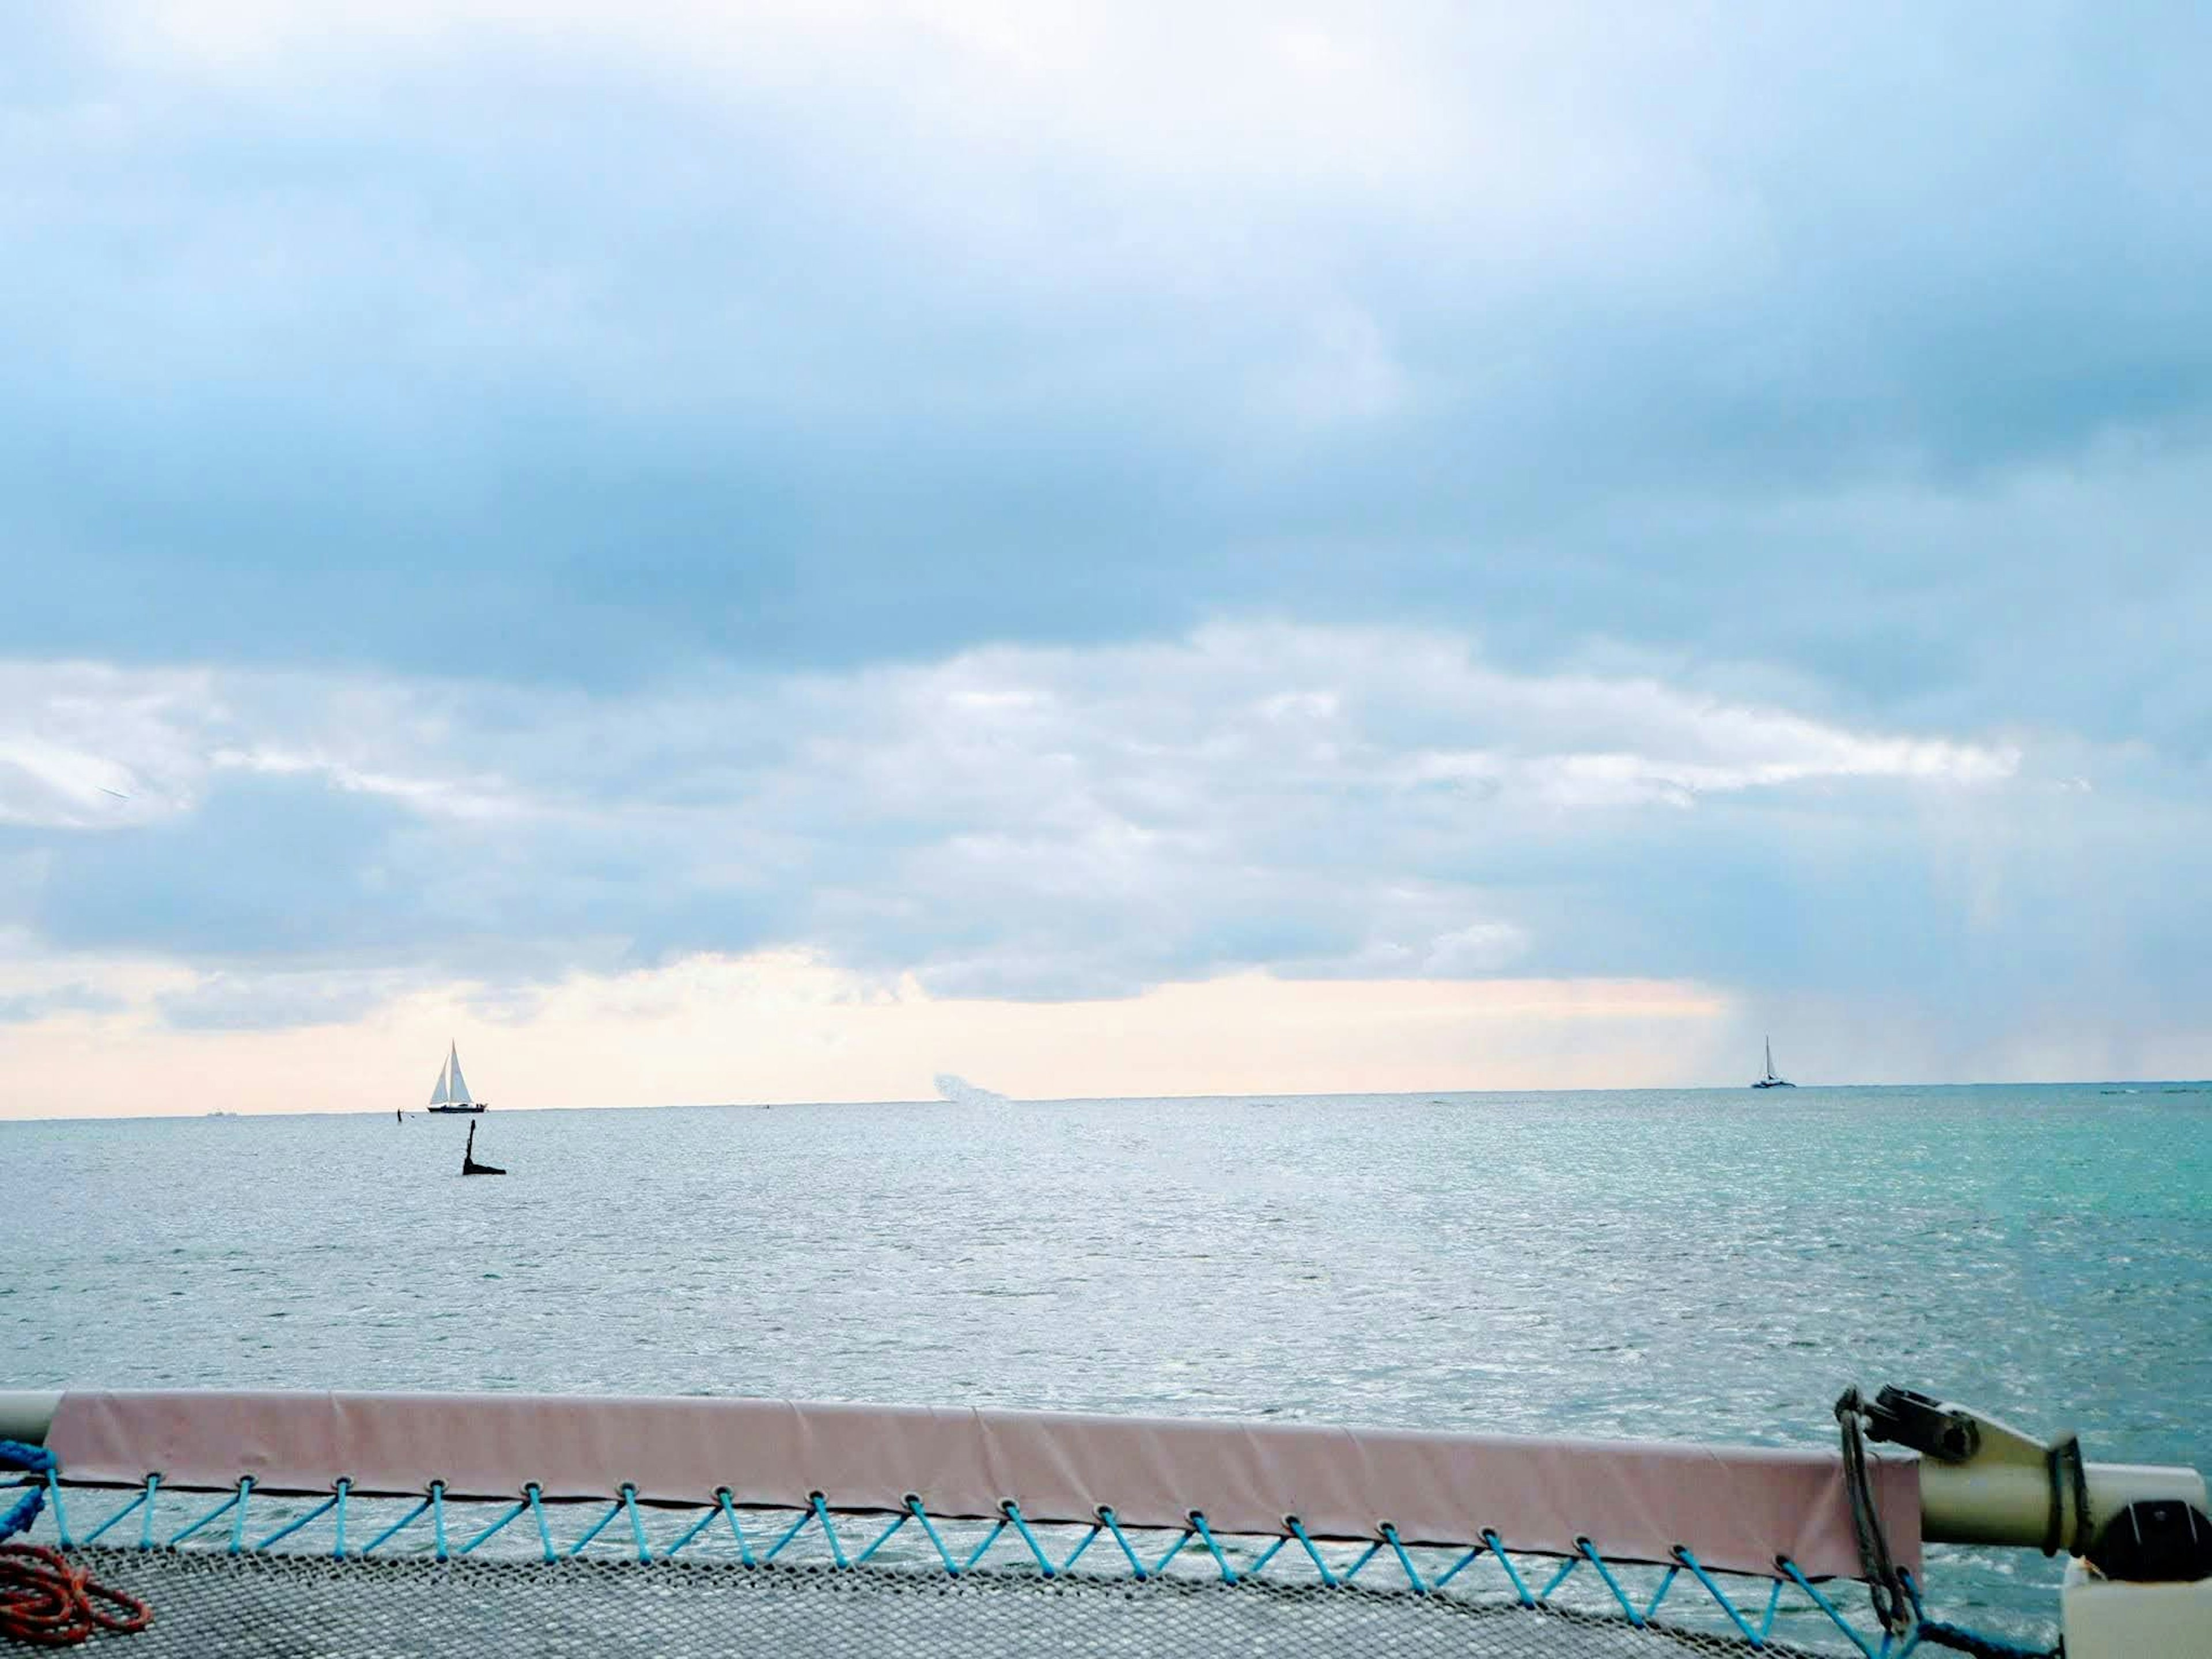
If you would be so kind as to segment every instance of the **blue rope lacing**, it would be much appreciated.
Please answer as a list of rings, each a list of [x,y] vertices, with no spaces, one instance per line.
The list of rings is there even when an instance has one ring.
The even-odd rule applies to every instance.
[[[51,1479],[59,1472],[59,1462],[45,1448],[0,1438],[0,1466]],[[34,1485],[3,1513],[0,1513],[0,1540],[28,1529],[41,1511],[46,1496],[43,1486]]]
[[[2050,1650],[2023,1645],[1942,1621],[1926,1619],[1918,1586],[1910,1571],[1900,1571],[1899,1578],[1911,1603],[1915,1621],[1912,1639],[1915,1646],[1925,1644],[1948,1649],[1967,1655],[1970,1659],[2063,1659],[2063,1645]]]
[[[428,1513],[434,1514],[437,1559],[469,1555],[526,1512],[532,1516],[545,1560],[580,1556],[625,1514],[639,1560],[671,1559],[702,1534],[708,1522],[725,1518],[745,1566],[775,1559],[809,1526],[817,1526],[839,1569],[862,1567],[910,1520],[920,1522],[950,1577],[962,1577],[976,1569],[1002,1536],[1016,1531],[1045,1578],[1064,1577],[1101,1534],[1112,1538],[1136,1581],[1158,1578],[1188,1547],[1206,1552],[1225,1584],[1255,1582],[1286,1545],[1298,1545],[1326,1588],[1350,1583],[1371,1561],[1395,1559],[1410,1592],[1436,1596],[1479,1564],[1493,1559],[1522,1607],[1544,1607],[1580,1566],[1600,1577],[1630,1625],[1649,1625],[1679,1583],[1700,1586],[1753,1649],[1766,1645],[1785,1585],[1793,1585],[1869,1659],[1940,1647],[1982,1659],[2052,1659],[2051,1654],[1927,1618],[1918,1583],[1910,1570],[1894,1570],[1910,1617],[1876,1647],[1854,1630],[1842,1609],[1790,1559],[1780,1557],[1762,1621],[1739,1607],[1693,1552],[1678,1545],[1665,1569],[1647,1601],[1636,1598],[1590,1540],[1583,1538],[1540,1589],[1531,1589],[1496,1531],[1486,1528],[1449,1569],[1433,1577],[1423,1574],[1394,1524],[1382,1521],[1351,1567],[1334,1569],[1296,1516],[1285,1516],[1282,1533],[1249,1565],[1236,1565],[1202,1513],[1194,1510],[1156,1564],[1141,1559],[1113,1509],[1101,1506],[1096,1524],[1064,1563],[1054,1564],[1016,1501],[1006,1500],[989,1531],[963,1560],[948,1547],[920,1497],[908,1494],[903,1510],[855,1559],[845,1553],[824,1494],[813,1493],[764,1557],[756,1557],[738,1521],[732,1494],[725,1487],[688,1529],[662,1550],[652,1547],[637,1509],[635,1487],[629,1485],[566,1550],[557,1548],[534,1482],[495,1518],[448,1549],[442,1481],[357,1552],[348,1550],[345,1529],[350,1482],[343,1480],[323,1502],[248,1545],[244,1510],[254,1482],[242,1476],[237,1490],[168,1540],[173,1547],[229,1515],[231,1553],[263,1552],[335,1510],[333,1555],[342,1558],[370,1556]],[[59,1499],[58,1460],[44,1448],[0,1440],[0,1469],[24,1470],[37,1481],[0,1518],[0,1540],[25,1530],[40,1516],[49,1486]],[[93,1531],[88,1543],[142,1504],[147,1507],[141,1546],[152,1539],[151,1502],[159,1476],[149,1476],[146,1490]]]

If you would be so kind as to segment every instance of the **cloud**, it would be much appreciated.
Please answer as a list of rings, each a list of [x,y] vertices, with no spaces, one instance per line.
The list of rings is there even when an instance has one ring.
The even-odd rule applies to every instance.
[[[0,919],[52,958],[185,967],[131,1005],[184,1024],[325,1019],[447,983],[519,1018],[562,977],[795,947],[863,981],[949,996],[1089,1000],[1260,969],[1300,985],[1397,975],[1686,980],[1864,1013],[1880,994],[2021,1024],[2072,988],[2084,1030],[2194,1006],[2212,690],[2202,644],[2212,481],[2212,112],[2191,77],[2212,35],[2195,13],[1874,4],[1741,19],[1518,8],[855,0],[766,5],[136,0],[11,18],[0,48],[0,235],[13,251],[0,332]]]
[[[145,823],[189,805],[189,787],[200,766],[198,751],[224,719],[208,675],[197,672],[128,672],[87,662],[0,662],[0,824],[54,829],[112,828]]]
[[[1018,640],[1075,644],[1177,634],[1222,614],[1479,629],[1500,659],[1537,668],[1598,640],[1796,666],[1865,723],[1983,726],[2055,703],[2110,736],[2148,706],[2209,695],[2177,617],[2202,608],[2212,371],[2206,108],[2185,76],[2212,26],[2193,14],[1858,6],[1737,24],[1487,7],[1019,6],[899,0],[826,6],[149,4],[26,26],[6,98],[0,226],[17,249],[0,350],[0,532],[24,564],[0,649],[368,667],[593,686],[648,681],[672,662],[837,668]]]
[[[0,993],[0,1025],[19,1024],[47,1020],[58,1015],[77,1013],[103,1014],[119,1012],[129,1006],[126,1000],[114,993],[86,984],[59,986],[48,990],[26,993]]]
[[[908,976],[939,997],[1088,998],[1256,969],[1316,978],[1459,977],[1515,971],[1664,974],[1667,957],[1638,928],[1661,906],[1614,880],[1668,836],[1686,860],[1773,860],[1814,802],[1845,857],[1917,859],[1895,810],[1947,814],[2021,781],[2017,742],[1862,730],[1650,679],[1510,672],[1448,633],[1219,623],[1177,641],[1096,649],[1003,647],[842,674],[696,676],[608,696],[363,676],[108,671],[89,679],[125,714],[159,702],[163,814],[99,831],[64,816],[27,842],[11,915],[57,950],[154,952],[221,973],[166,999],[169,1017],[189,1024],[318,1019],[397,994],[396,972],[515,987],[692,953],[799,948],[888,984]],[[112,721],[80,692],[63,714],[18,711],[28,736],[87,764]],[[1564,904],[1553,865],[1568,843],[1588,854],[1583,884],[1613,883],[1601,905]],[[1726,930],[1696,960],[1699,975],[1741,968]],[[1661,825],[1728,804],[1727,818],[1677,833]]]

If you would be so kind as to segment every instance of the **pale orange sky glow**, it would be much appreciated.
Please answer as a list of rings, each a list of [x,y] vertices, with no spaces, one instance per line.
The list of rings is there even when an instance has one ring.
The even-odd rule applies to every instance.
[[[1133,998],[1055,1002],[932,999],[911,983],[881,990],[803,955],[695,956],[656,970],[570,979],[521,1005],[475,1006],[465,986],[405,995],[351,1023],[268,1030],[178,1030],[138,1012],[64,1014],[0,1031],[0,1116],[190,1115],[210,1112],[386,1111],[423,1105],[448,1036],[457,1039],[472,1087],[495,1109],[930,1098],[939,1072],[1018,1097],[1443,1091],[1686,1084],[1740,1070],[1727,1000],[1694,984],[1632,980],[1355,981],[1278,979],[1259,972],[1161,987]]]

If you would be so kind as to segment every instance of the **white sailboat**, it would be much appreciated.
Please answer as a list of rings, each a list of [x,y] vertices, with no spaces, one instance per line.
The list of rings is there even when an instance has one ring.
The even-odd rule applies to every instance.
[[[428,1108],[428,1111],[441,1113],[480,1113],[485,1109],[485,1103],[472,1097],[465,1079],[458,1060],[457,1047],[449,1043],[449,1055],[442,1066]]]
[[[1794,1085],[1777,1073],[1772,1062],[1771,1036],[1765,1041],[1765,1065],[1764,1076],[1751,1085],[1755,1089],[1794,1088]]]

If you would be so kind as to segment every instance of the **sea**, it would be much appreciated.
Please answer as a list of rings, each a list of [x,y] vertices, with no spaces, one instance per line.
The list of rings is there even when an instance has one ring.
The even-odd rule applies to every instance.
[[[1417,1095],[492,1110],[477,1119],[318,1114],[0,1122],[0,1388],[240,1386],[677,1393],[1077,1409],[1503,1431],[1827,1445],[1840,1390],[1897,1382],[1983,1408],[2039,1434],[2078,1431],[2093,1461],[2212,1463],[2212,1085],[2118,1085]],[[2049,1634],[2058,1566],[2030,1553],[1951,1549],[1930,1562],[1931,1598],[1943,1614],[2019,1638]],[[502,1179],[461,1177],[469,1121]]]

